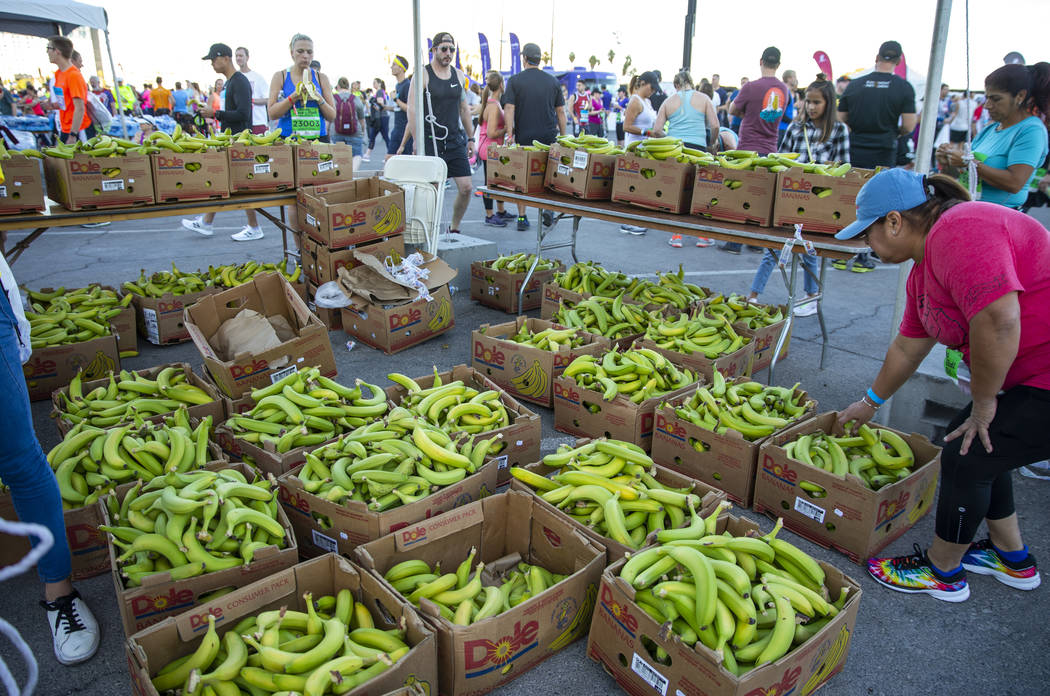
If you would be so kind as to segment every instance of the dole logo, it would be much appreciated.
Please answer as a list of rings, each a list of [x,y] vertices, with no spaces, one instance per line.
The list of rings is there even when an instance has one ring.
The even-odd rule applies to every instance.
[[[604,164],[598,161],[595,161],[592,166],[591,172],[593,177],[598,178],[611,178],[613,175],[613,168],[611,164]]]
[[[686,431],[678,422],[670,420],[662,414],[656,414],[656,429],[670,436],[680,440],[684,440],[686,436]]]
[[[560,301],[560,296],[557,289],[549,286],[544,286],[544,298],[554,301]]]
[[[94,161],[88,162],[83,162],[74,160],[69,162],[70,172],[74,174],[99,174],[101,171],[101,165]]]
[[[480,669],[484,673],[500,668],[531,648],[535,647],[539,629],[538,621],[530,621],[524,624],[519,621],[515,623],[511,635],[502,637],[495,641],[488,639],[471,640],[464,643],[464,665],[466,670],[476,672],[467,676],[478,676],[476,671]]]
[[[579,404],[580,400],[580,393],[573,387],[555,383],[554,386],[554,394],[555,398],[561,398],[575,404]]]
[[[418,526],[412,529],[405,529],[401,530],[401,534],[402,544],[406,546],[414,544],[426,540],[427,536],[426,527]]]
[[[743,696],[786,696],[794,690],[802,671],[801,667],[796,666],[790,668],[785,671],[779,681],[766,687],[757,687],[748,692]]]
[[[356,226],[363,224],[367,221],[367,215],[362,211],[356,209],[348,215],[341,213],[333,213],[332,218],[332,223],[334,228],[339,229]]]
[[[797,178],[787,176],[783,178],[782,187],[782,191],[801,193],[812,193],[812,182],[803,177]]]
[[[422,319],[422,312],[417,308],[412,308],[402,313],[392,313],[389,317],[389,329],[396,330],[408,327],[420,322]]]
[[[563,370],[577,357],[570,352],[559,352],[552,355],[554,359],[553,364],[555,370]]]
[[[721,169],[705,167],[701,167],[697,169],[697,182],[720,184],[724,183],[724,175]]]
[[[885,500],[880,502],[877,515],[876,526],[877,527],[904,512],[911,497],[909,491],[902,491],[896,499],[892,500]]]
[[[158,302],[158,311],[161,313],[167,313],[179,311],[181,312],[184,308],[183,302],[179,300],[175,300],[171,302]]]
[[[208,617],[212,615],[217,623],[223,619],[223,612],[221,608],[215,607],[210,610],[199,613],[190,614],[190,625],[193,632],[205,629],[209,626]]]
[[[309,502],[305,497],[282,486],[278,488],[278,499],[281,504],[303,514],[308,514],[312,511]]]
[[[162,169],[182,169],[186,164],[182,158],[158,155],[157,160],[158,167]]]
[[[560,536],[554,531],[547,527],[543,527],[542,531],[545,537],[553,548],[559,548],[562,543]]]
[[[262,359],[254,359],[251,363],[244,365],[235,365],[230,368],[231,374],[235,380],[244,379],[258,373],[269,370],[268,362]]]
[[[309,149],[304,148],[300,146],[298,149],[299,157],[300,160],[315,160],[319,159],[319,153],[317,150]]]
[[[638,621],[633,615],[628,605],[619,603],[615,600],[611,589],[608,585],[603,583],[601,590],[601,607],[633,638],[638,630]]]
[[[505,354],[497,348],[486,349],[480,341],[475,343],[474,348],[474,358],[479,361],[490,366],[502,368],[505,363]]]
[[[779,462],[767,453],[763,459],[763,471],[776,478],[792,486],[796,485],[798,478],[798,474],[785,463]]]
[[[79,524],[66,527],[67,537],[71,552],[76,553],[82,553],[87,550],[91,550],[94,548],[102,547],[104,543],[96,527],[84,524]]]
[[[137,619],[157,613],[169,612],[178,608],[192,605],[194,598],[193,591],[186,589],[178,590],[173,586],[167,593],[156,595],[142,595],[132,598],[131,605],[133,614]]]
[[[23,372],[25,377],[30,378],[48,377],[57,375],[57,363],[53,360],[34,357],[23,365]]]
[[[617,171],[631,173],[639,173],[641,169],[641,165],[640,162],[633,160],[629,160],[624,157],[617,157]]]
[[[229,152],[231,161],[254,161],[255,157],[255,154],[254,150],[237,148],[231,148]]]
[[[654,418],[653,413],[646,413],[642,415],[641,424],[641,434],[644,436],[651,436],[653,430]]]
[[[544,173],[546,169],[546,161],[542,159],[538,158],[530,159],[530,172],[534,174],[540,173]]]

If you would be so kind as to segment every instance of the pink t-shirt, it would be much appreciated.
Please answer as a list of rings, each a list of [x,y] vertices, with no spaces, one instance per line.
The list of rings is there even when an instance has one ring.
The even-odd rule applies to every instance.
[[[489,145],[503,145],[505,137],[497,141],[491,140],[488,136],[488,123],[479,124],[478,143],[478,158],[487,161]],[[488,103],[496,105],[498,115],[498,119],[495,125],[497,130],[505,128],[505,122],[503,110],[498,99],[493,98],[489,98]]]
[[[966,364],[970,365],[969,321],[984,308],[1008,292],[1018,291],[1021,329],[1018,353],[1004,380],[1003,390],[1022,384],[1050,390],[1050,233],[1039,222],[1024,214],[998,205],[982,202],[966,202],[949,209],[934,225],[926,237],[924,259],[913,267],[907,282],[907,302],[900,328],[901,335],[912,338],[933,338],[943,345],[962,351]]]
[[[742,87],[733,103],[735,108],[744,111],[739,132],[739,149],[754,150],[764,155],[777,150],[778,129],[786,107],[788,88],[783,82],[774,77],[765,77],[750,81]]]

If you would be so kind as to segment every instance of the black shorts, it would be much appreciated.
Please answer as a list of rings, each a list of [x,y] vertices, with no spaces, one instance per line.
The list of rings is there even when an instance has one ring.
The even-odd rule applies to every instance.
[[[438,142],[438,156],[446,162],[448,178],[467,177],[472,176],[468,158],[466,141],[461,140],[456,143],[448,143]],[[433,139],[427,138],[425,142],[425,155],[434,156]]]
[[[949,129],[949,142],[954,143],[961,143],[966,142],[967,138],[967,130],[955,130]]]
[[[618,121],[616,124],[616,137],[618,142],[625,140],[625,133],[623,123]]]

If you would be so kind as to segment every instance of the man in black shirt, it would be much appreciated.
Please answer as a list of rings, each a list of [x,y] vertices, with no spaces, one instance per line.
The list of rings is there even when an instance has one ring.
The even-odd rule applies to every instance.
[[[413,147],[410,137],[406,142],[402,142],[406,131],[409,93],[411,78],[407,76],[408,60],[402,56],[395,55],[391,67],[392,73],[397,81],[395,86],[393,103],[387,105],[386,109],[394,112],[393,126],[389,141],[393,146],[392,150],[386,154],[387,159],[394,155],[399,145],[403,152],[413,152]]]
[[[207,104],[199,107],[199,113],[206,118],[216,118],[220,123],[220,130],[229,129],[235,134],[252,127],[252,89],[250,80],[234,66],[232,49],[227,45],[219,43],[212,45],[207,55],[202,59],[210,61],[214,71],[224,76],[226,81],[224,110],[213,111]]]
[[[523,70],[509,78],[503,97],[504,116],[509,142],[530,145],[534,140],[549,145],[553,143],[557,135],[566,133],[567,121],[564,96],[559,81],[552,75],[538,68],[543,55],[540,47],[534,43],[526,43],[522,50]],[[518,205],[517,230],[522,231],[529,227],[524,205]],[[546,226],[552,224],[552,217],[545,211],[543,216]]]

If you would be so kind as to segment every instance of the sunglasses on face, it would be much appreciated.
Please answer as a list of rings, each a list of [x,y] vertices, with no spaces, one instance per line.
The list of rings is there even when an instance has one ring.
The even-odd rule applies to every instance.
[[[456,48],[452,46],[441,46],[436,50],[443,53],[454,53],[456,50]]]

